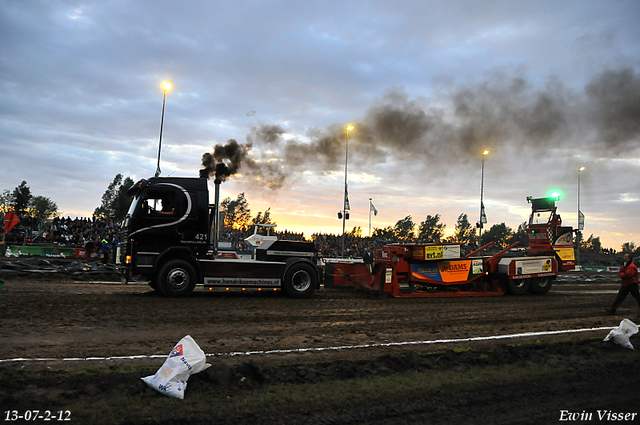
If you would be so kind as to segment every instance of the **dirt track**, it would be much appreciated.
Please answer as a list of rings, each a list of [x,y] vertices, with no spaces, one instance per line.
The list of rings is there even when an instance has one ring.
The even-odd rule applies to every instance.
[[[608,317],[604,311],[615,295],[617,284],[573,284],[557,285],[545,296],[513,296],[435,299],[384,299],[353,291],[320,290],[310,300],[296,300],[277,295],[219,295],[198,290],[192,297],[184,299],[168,299],[157,296],[147,285],[128,285],[19,280],[6,282],[0,301],[0,308],[3,312],[2,340],[6,341],[2,358],[119,356],[162,354],[183,336],[190,334],[207,353],[216,353],[337,346],[476,337],[518,333],[613,326],[620,320]],[[637,313],[630,299],[619,311],[620,319],[626,312],[632,320]]]
[[[370,361],[386,356],[405,356],[412,353],[464,347],[479,351],[489,351],[505,345],[514,346],[534,341],[572,340],[588,344],[578,349],[572,345],[566,356],[580,357],[579,349],[590,353],[581,363],[582,367],[597,369],[600,355],[604,364],[610,352],[629,357],[629,361],[638,365],[636,351],[620,354],[620,347],[601,349],[600,340],[607,334],[607,330],[493,341],[460,342],[447,344],[387,346],[383,344],[453,339],[616,326],[624,316],[638,323],[638,311],[632,300],[627,300],[614,318],[605,314],[604,307],[609,305],[619,286],[614,278],[589,279],[584,275],[566,283],[556,284],[548,295],[434,299],[383,299],[359,292],[320,289],[310,300],[295,300],[274,294],[248,295],[212,294],[199,289],[194,296],[184,299],[168,299],[158,296],[147,286],[20,279],[7,281],[0,296],[2,360],[49,358],[58,360],[42,361],[0,361],[0,371],[35,370],[40,368],[70,370],[114,361],[61,361],[65,358],[165,355],[179,339],[188,334],[192,336],[213,361],[228,367],[240,367],[249,361],[261,370],[271,370],[271,375],[287,376],[285,369],[291,365]],[[611,394],[597,395],[604,388],[601,375],[591,380],[583,376],[582,388],[591,392],[593,404],[601,398],[602,403],[591,407],[601,409],[611,404]],[[234,353],[352,346],[373,345],[373,347],[318,351],[292,351],[274,354],[230,355]],[[555,361],[560,367],[558,378],[574,379],[577,369],[561,357]],[[4,410],[16,404],[23,406],[26,401],[0,395]],[[627,376],[637,386],[640,370],[636,365]],[[375,414],[356,423],[387,423]],[[407,423],[418,423],[427,417],[418,409],[417,417]],[[148,359],[151,363],[160,364],[164,359]],[[532,361],[545,361],[521,353]],[[637,335],[630,340],[639,346]],[[508,391],[520,391],[517,384]],[[494,423],[510,423],[502,421],[496,416]],[[416,409],[413,403],[407,412]],[[612,386],[621,390],[626,386]]]

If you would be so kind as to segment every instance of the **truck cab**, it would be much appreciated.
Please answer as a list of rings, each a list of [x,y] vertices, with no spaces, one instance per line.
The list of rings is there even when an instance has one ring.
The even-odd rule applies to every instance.
[[[160,255],[172,247],[182,247],[187,249],[193,257],[199,258],[205,255],[209,247],[208,231],[210,224],[208,206],[208,193],[206,179],[175,178],[154,177],[148,180],[140,180],[129,191],[127,195],[134,197],[124,222],[126,234],[125,247],[122,260],[130,274],[147,275]]]
[[[313,242],[283,241],[272,241],[275,248],[266,256],[268,246],[263,246],[264,255],[257,256],[258,260],[248,260],[221,258],[217,257],[217,231],[216,227],[217,205],[210,205],[207,178],[153,177],[136,182],[126,194],[134,198],[124,221],[124,233],[118,255],[122,273],[122,279],[125,283],[134,276],[146,278],[153,289],[165,296],[178,297],[190,295],[198,284],[202,284],[208,289],[228,292],[237,291],[284,291],[292,297],[301,298],[311,296],[318,285],[319,275],[316,264],[317,256]],[[213,242],[213,255],[209,254]],[[216,195],[219,189],[216,185]]]

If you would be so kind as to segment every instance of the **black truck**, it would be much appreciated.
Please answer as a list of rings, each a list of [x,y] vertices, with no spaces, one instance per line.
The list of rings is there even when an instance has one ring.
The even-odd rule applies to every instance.
[[[208,178],[153,177],[136,182],[126,194],[134,198],[124,221],[123,233],[117,254],[124,284],[138,275],[149,280],[149,284],[154,290],[167,297],[184,297],[190,295],[199,283],[208,290],[223,292],[273,292],[282,291],[290,297],[305,298],[312,296],[319,284],[318,257],[313,242],[277,240],[266,241],[255,248],[255,259],[221,258],[217,251],[219,184],[215,183],[215,204],[209,204]]]

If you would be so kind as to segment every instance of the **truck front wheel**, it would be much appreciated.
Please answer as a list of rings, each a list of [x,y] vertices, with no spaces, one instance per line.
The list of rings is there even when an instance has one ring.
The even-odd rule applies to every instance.
[[[311,265],[303,263],[299,263],[297,264],[293,264],[285,274],[283,284],[284,292],[289,296],[295,298],[306,298],[311,297],[317,285],[317,273]]]
[[[162,267],[158,276],[157,284],[162,294],[168,297],[184,297],[188,296],[194,291],[196,284],[196,274],[194,268],[187,262],[183,260],[172,260]]]

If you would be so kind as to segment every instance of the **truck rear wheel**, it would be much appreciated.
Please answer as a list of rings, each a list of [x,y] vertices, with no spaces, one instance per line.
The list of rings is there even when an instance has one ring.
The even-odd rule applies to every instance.
[[[550,289],[552,285],[552,280],[548,277],[541,277],[533,279],[532,280],[528,290],[531,294],[542,295],[547,293]]]
[[[509,293],[516,295],[523,295],[527,293],[529,289],[530,285],[530,279],[509,279],[507,287]]]
[[[284,277],[283,286],[284,292],[289,296],[295,298],[306,298],[311,297],[317,285],[317,274],[313,267],[309,264],[303,263],[298,263],[292,265],[286,273]]]
[[[194,291],[196,284],[196,274],[194,268],[187,262],[183,260],[172,260],[162,267],[158,276],[157,287],[163,295],[169,297],[184,297],[188,296]]]

